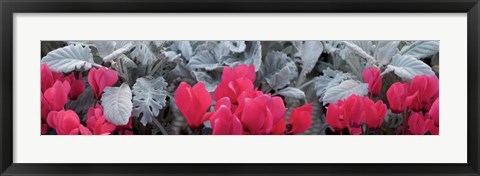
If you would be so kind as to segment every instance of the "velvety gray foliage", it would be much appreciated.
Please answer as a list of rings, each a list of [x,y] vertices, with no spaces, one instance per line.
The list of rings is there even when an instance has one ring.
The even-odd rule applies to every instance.
[[[344,81],[338,85],[327,90],[322,100],[324,104],[331,103],[337,103],[339,99],[340,100],[343,100],[354,94],[361,96],[364,96],[368,94],[368,86],[366,83],[362,83],[358,81],[354,80],[348,80]]]
[[[132,40],[131,45],[133,45],[133,49],[130,54],[131,58],[133,58],[137,60],[141,63],[145,65],[151,64],[158,60],[156,56],[157,52],[157,46],[155,42],[149,41],[133,41]],[[123,46],[129,45],[131,43],[125,43]]]
[[[87,46],[77,45],[70,45],[62,48],[57,49],[50,52],[44,57],[41,59],[41,63],[47,64],[52,71],[57,72],[62,72],[66,73],[77,70],[82,71],[86,71],[90,69],[94,64],[93,57],[91,53],[91,49]]]
[[[106,41],[100,40],[102,41],[85,41],[85,44],[90,44],[97,49],[97,55],[103,58],[109,55],[115,51],[115,47],[116,43],[115,41]]]
[[[212,92],[214,91],[220,82],[221,78],[221,73],[215,72],[217,71],[204,72],[198,71],[194,71],[193,73],[198,81],[201,82],[205,83],[205,84],[207,91]]]
[[[415,76],[424,74],[429,75],[433,75],[435,74],[432,70],[430,66],[420,60],[417,59],[409,55],[395,55],[392,61],[389,66],[388,64],[387,71],[394,71],[394,73],[403,79],[408,81],[412,79]]]
[[[132,115],[138,133],[161,134],[167,132],[177,134],[195,134],[199,132],[189,128],[185,120],[173,101],[177,86],[183,81],[192,86],[199,82],[205,83],[207,91],[213,94],[221,80],[224,67],[235,67],[243,64],[255,67],[256,79],[253,83],[255,89],[264,93],[282,97],[286,107],[291,111],[295,107],[314,101],[313,127],[306,134],[325,134],[325,104],[336,103],[354,94],[365,97],[368,93],[368,86],[362,75],[365,68],[374,67],[380,70],[381,78],[387,75],[406,82],[419,75],[434,75],[439,73],[439,41],[371,41],[363,40],[361,41],[66,41],[51,45],[56,47],[42,47],[41,63],[49,66],[52,71],[57,72],[81,74],[85,76],[90,68],[108,67],[116,71],[120,79],[111,87],[106,87],[100,100],[96,100],[85,78],[87,86],[86,92],[82,94],[75,100],[69,100],[65,108],[73,110],[80,115],[84,115],[89,107],[93,107],[96,102],[103,106],[105,118],[114,125],[126,125]],[[378,98],[383,100],[385,89],[388,84],[384,84],[381,94]],[[206,122],[206,127],[212,127]]]
[[[319,96],[321,102],[324,101],[324,96],[327,91],[328,90],[339,85],[344,81],[353,78],[351,74],[342,72],[337,70],[333,70],[329,68],[327,68],[327,69],[323,71],[323,75],[316,78],[315,83],[315,88],[317,91],[317,96]]]
[[[182,55],[186,60],[190,60],[191,57],[193,53],[191,43],[188,41],[176,41],[172,44],[171,49],[174,51],[176,51]],[[165,52],[171,54],[176,53],[174,52]],[[172,58],[171,55],[170,58]]]
[[[283,96],[285,97],[289,97],[299,99],[304,99],[305,97],[305,93],[301,90],[297,88],[292,87],[288,87],[284,89],[278,91],[278,94]]]
[[[235,66],[240,64],[253,65],[255,66],[255,71],[259,70],[262,63],[262,49],[261,42],[259,41],[247,41],[249,42],[245,42],[246,47],[245,52],[243,52],[235,56],[235,55],[232,56],[225,60],[225,64],[229,65],[230,66]]]
[[[224,42],[230,50],[231,51],[235,53],[240,53],[245,51],[246,47],[245,41],[224,41]]]
[[[298,73],[296,73],[296,69],[295,65],[291,59],[284,53],[275,51],[268,54],[265,59],[261,71],[261,76],[269,85],[272,89],[277,90],[284,87],[290,83],[290,80],[294,79]]]
[[[399,53],[403,55],[407,55],[412,56],[418,59],[420,59],[431,56],[439,52],[439,42],[437,41],[416,41],[410,45],[403,47]]]
[[[165,89],[168,85],[162,77],[153,78],[153,77],[148,76],[146,77],[138,78],[132,88],[133,96],[133,108],[132,115],[139,117],[141,113],[143,118],[139,121],[145,126],[148,123],[152,121],[152,118],[155,118],[159,113],[162,108],[166,106],[166,101],[167,93]]]
[[[399,51],[398,48],[397,48],[400,43],[400,41],[381,41],[377,44],[374,56],[379,63],[383,65],[387,65],[391,61],[393,56]]]
[[[300,55],[302,63],[303,68],[300,74],[305,75],[309,73],[315,66],[320,56],[323,51],[323,44],[319,41],[305,41],[301,46]]]
[[[131,115],[133,106],[132,101],[132,93],[128,84],[124,83],[119,87],[106,87],[102,96],[101,100],[101,104],[104,109],[104,115],[108,121],[115,125],[126,125],[128,122]]]
[[[190,60],[188,64],[188,66],[192,69],[199,69],[212,70],[223,67],[223,65],[225,62],[227,56],[229,55],[230,51],[227,46],[223,43],[211,42],[213,41],[209,41],[204,44],[199,46],[198,46],[193,56]]]

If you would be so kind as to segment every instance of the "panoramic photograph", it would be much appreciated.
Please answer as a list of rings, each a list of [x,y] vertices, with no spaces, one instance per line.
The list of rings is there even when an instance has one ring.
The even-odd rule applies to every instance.
[[[373,41],[369,40],[351,41],[318,41],[314,40],[302,41],[136,41],[120,41],[104,40],[82,41],[42,41],[40,62],[41,74],[41,135],[439,135],[439,41]]]

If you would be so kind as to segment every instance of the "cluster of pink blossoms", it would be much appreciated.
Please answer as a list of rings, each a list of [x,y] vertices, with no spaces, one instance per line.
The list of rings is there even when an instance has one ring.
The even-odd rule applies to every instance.
[[[435,135],[439,133],[439,101],[438,97],[439,91],[439,79],[435,76],[420,75],[414,77],[410,83],[406,83],[396,82],[387,90],[386,95],[392,113],[403,114],[403,134],[423,135],[428,132]],[[356,135],[364,133],[363,123],[370,129],[374,130],[380,127],[387,113],[387,107],[381,99],[375,103],[370,98],[358,96],[354,94],[344,100],[340,100],[335,104],[331,104],[327,107],[326,122],[337,132],[341,132],[347,127],[349,132]],[[362,75],[364,79],[368,84],[369,92],[372,97],[376,97],[380,94],[382,83],[380,75],[380,70],[374,67],[371,67],[364,70]]]
[[[369,128],[373,129],[377,129],[382,123],[387,111],[386,105],[380,100],[375,103],[367,97],[361,97],[354,94],[346,99],[345,101],[341,100],[336,104],[330,104],[328,107],[326,117],[326,122],[336,131],[343,131],[344,128],[348,127],[350,134],[358,135],[363,133],[362,124],[366,123]]]
[[[395,83],[387,90],[387,97],[392,113],[398,113],[396,114],[404,113],[404,118],[409,120],[403,122],[408,124],[408,133],[416,135],[422,135],[428,132],[435,135],[439,134],[439,79],[435,76],[422,75],[414,77],[410,83]]]
[[[118,134],[133,134],[131,118],[128,124],[124,126],[116,126],[108,122],[103,114],[103,109],[100,105],[96,104],[95,107],[90,107],[87,114],[86,128],[82,123],[77,113],[71,110],[65,109],[65,106],[68,100],[76,100],[81,94],[85,92],[85,84],[82,78],[82,74],[76,79],[73,72],[66,77],[61,73],[52,72],[48,66],[42,63],[41,68],[41,134],[47,134],[52,127],[58,135],[95,135],[110,134],[117,130]],[[88,78],[88,82],[94,93],[96,100],[99,100],[105,87],[113,86],[117,82],[118,78],[117,74],[114,70],[103,68],[97,69],[93,68],[89,71]]]
[[[175,102],[178,108],[185,118],[189,126],[194,130],[201,130],[205,121],[210,120],[210,122],[214,135],[237,135],[246,134],[259,135],[272,134],[276,135],[285,134],[299,134],[304,132],[309,129],[312,123],[312,119],[311,115],[312,109],[312,103],[307,104],[296,108],[291,112],[288,125],[286,122],[286,108],[282,98],[261,92],[256,89],[253,84],[256,78],[254,66],[240,65],[234,68],[224,67],[221,81],[213,94],[213,99],[216,102],[212,111],[209,112],[212,102],[212,98],[210,94],[206,89],[204,83],[200,82],[193,86],[193,87],[184,82],[180,84],[175,93]]]

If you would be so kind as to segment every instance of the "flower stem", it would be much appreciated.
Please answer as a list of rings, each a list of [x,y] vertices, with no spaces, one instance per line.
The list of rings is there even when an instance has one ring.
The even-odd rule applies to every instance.
[[[93,66],[98,68],[103,67],[105,66],[99,65],[101,64],[91,63],[92,65]]]
[[[163,136],[164,135],[168,135],[167,131],[166,130],[160,122],[155,118],[153,118],[153,121],[154,123],[159,129]]]
[[[387,67],[381,74],[380,76],[382,77],[387,74],[395,70],[391,69],[393,68]]]
[[[306,87],[315,82],[315,79],[313,79],[309,81],[305,83],[304,83],[298,87],[296,88],[301,89],[302,89]]]
[[[295,87],[299,87],[304,82],[306,75],[300,74],[297,79],[295,85]]]
[[[408,114],[408,112],[406,108],[403,113],[403,135],[406,135],[407,131]]]

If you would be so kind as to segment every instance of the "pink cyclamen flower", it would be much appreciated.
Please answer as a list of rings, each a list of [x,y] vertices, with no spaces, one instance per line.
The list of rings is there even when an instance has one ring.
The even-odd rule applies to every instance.
[[[83,93],[85,90],[85,84],[82,78],[82,74],[79,74],[79,78],[77,80],[72,72],[69,76],[65,77],[65,80],[69,82],[70,84],[71,89],[69,95],[71,99],[77,99],[79,95]]]
[[[303,133],[309,129],[311,127],[312,123],[312,103],[308,103],[308,104],[298,107],[293,110],[292,111],[290,115],[289,124],[293,126],[290,132],[289,130],[289,134],[299,134]]]
[[[68,134],[70,135],[93,135],[91,131],[87,128],[82,125],[79,126],[79,127],[73,130]]]
[[[96,135],[102,135],[106,134],[106,135],[110,134],[116,129],[115,125],[107,121],[103,113],[103,108],[99,105],[98,104],[93,107],[89,108],[88,112],[87,113],[87,119],[86,124],[88,129],[89,129]]]
[[[240,103],[235,113],[240,119],[244,127],[246,134],[271,134],[273,127],[273,125],[278,123],[281,119],[285,117],[286,108],[285,107],[283,101],[280,97],[272,97],[267,94],[261,94],[254,97],[246,97],[240,100]],[[255,95],[256,93],[250,94]]]
[[[395,82],[397,83],[392,84],[386,93],[389,105],[392,112],[397,114],[402,113],[402,111],[410,105],[412,101],[418,94],[418,92],[414,93],[410,95],[408,94],[409,88],[409,84],[405,83]]]
[[[223,97],[225,98],[220,99],[215,106],[215,110],[211,116],[210,119],[211,126],[213,131],[212,134],[215,135],[241,135],[243,132],[243,128],[241,123],[237,116],[232,113],[231,110],[231,105],[230,101],[228,97]]]
[[[174,99],[177,106],[180,112],[182,113],[190,127],[193,129],[199,129],[202,125],[207,119],[203,117],[209,108],[210,108],[212,100],[209,92],[207,91],[203,82],[198,83],[192,87],[185,82],[181,82],[176,91]]]
[[[428,132],[429,128],[433,122],[432,120],[425,117],[422,113],[417,112],[413,112],[415,113],[411,114],[408,120],[408,124],[410,133],[414,135],[423,135]]]
[[[253,65],[249,66],[243,64],[233,68],[233,69],[227,66],[223,68],[222,79],[220,83],[217,87],[215,91],[213,96],[216,101],[224,97],[229,97],[233,104],[237,104],[237,98],[242,92],[246,91],[250,91],[254,89],[253,83],[256,78],[255,69]]]
[[[408,92],[408,96],[412,96],[416,94],[417,95],[411,102],[409,106],[413,111],[417,111],[428,110],[428,109],[438,96],[439,88],[439,82],[438,78],[434,75],[430,76],[426,75],[422,75],[418,76],[415,76],[412,81],[409,87]]]
[[[47,101],[44,97],[43,93],[41,93],[41,134],[47,134],[49,126],[48,127],[47,121],[48,113],[50,112],[49,105]]]
[[[431,126],[429,131],[430,131],[431,134],[438,135],[439,133],[439,98],[437,98],[432,105],[429,110],[428,114],[433,121],[434,122]]]
[[[362,125],[365,121],[365,115],[363,109],[363,97],[358,96],[354,94],[350,96],[345,100],[343,105],[345,110],[345,115],[347,123],[347,126],[350,132],[350,134],[357,135],[361,134],[362,132]]]
[[[44,122],[46,122],[47,117],[50,110],[49,104],[47,100],[45,98],[42,92],[41,95],[41,117]]]
[[[369,67],[364,70],[362,74],[363,78],[368,85],[369,91],[372,95],[373,97],[377,97],[380,93],[382,87],[382,83],[381,74],[379,69],[375,67]]]
[[[239,78],[245,78],[251,81],[252,82],[254,82],[256,78],[255,68],[254,65],[246,66],[248,65],[243,64],[241,65],[239,65],[234,68],[229,67],[227,66],[223,68],[222,79],[222,81],[227,82],[233,81]]]
[[[235,115],[241,120],[245,128],[247,125],[251,127],[255,125],[253,124],[253,119],[249,116],[243,115],[244,112],[246,112],[245,107],[247,105],[246,100],[250,100],[262,97],[257,100],[261,100],[269,111],[271,112],[272,116],[272,121],[267,121],[268,127],[270,123],[273,124],[272,128],[268,130],[263,129],[261,133],[255,133],[253,134],[262,134],[262,133],[269,134],[274,134],[278,135],[280,134],[284,134],[286,125],[285,118],[286,108],[283,101],[282,97],[273,97],[269,94],[263,94],[263,92],[256,90],[246,90],[241,93],[237,98],[238,106],[232,104],[232,108]],[[245,133],[251,133],[247,128]],[[243,117],[248,118],[242,121]],[[258,122],[259,123],[263,123],[266,121]],[[251,112],[248,109],[247,112]]]
[[[48,118],[47,121],[49,126],[55,129],[58,135],[75,135],[79,134],[86,135],[91,135],[92,133],[86,128],[82,125],[80,124],[80,120],[78,116],[75,112],[71,110],[67,110],[67,111],[62,110],[60,111],[52,111],[48,114]]]
[[[385,104],[380,100],[378,101],[374,104],[372,100],[368,98],[365,98],[363,102],[364,103],[364,107],[365,117],[366,115],[365,121],[367,125],[370,129],[376,129],[381,126],[385,117],[387,113],[387,108]]]
[[[327,106],[326,119],[326,123],[330,125],[334,130],[334,131],[339,132],[344,130],[345,127],[346,129],[346,119],[344,111],[344,107],[341,105],[342,101],[340,101],[336,104],[329,104],[328,108]]]
[[[61,82],[57,80],[53,85],[53,86],[49,88],[44,92],[43,96],[46,102],[45,106],[46,105],[48,104],[48,109],[51,110],[56,111],[63,110],[66,103],[68,99],[68,95],[70,91],[70,85],[67,81]]]
[[[254,98],[261,95],[264,95],[264,93],[260,91],[251,89],[252,90],[247,90],[242,92],[237,98],[237,100],[238,106],[237,104],[233,104],[233,101],[232,104],[232,111],[240,118],[242,117],[243,109],[245,105],[245,99],[248,98]],[[283,99],[282,102],[283,104]]]
[[[49,88],[53,85],[54,81],[52,73],[48,66],[46,64],[42,64],[41,67],[41,91],[42,93],[46,91],[45,90]]]
[[[47,124],[43,124],[42,122],[41,127],[41,134],[43,135],[48,133],[48,125]]]
[[[41,89],[42,93],[44,92],[54,84],[56,80],[57,80],[63,77],[63,75],[62,73],[52,72],[50,68],[45,64],[41,64]]]
[[[222,81],[220,83],[215,90],[213,96],[214,100],[218,100],[224,97],[229,97],[234,104],[238,104],[238,103],[237,99],[240,94],[246,91],[250,91],[254,89],[253,83],[248,79],[246,78],[239,78],[230,82]]]
[[[267,95],[262,95],[255,98],[246,98],[244,107],[242,110],[242,114],[241,121],[246,127],[248,134],[266,134],[270,133],[273,126],[273,115],[270,109],[266,108],[266,99],[268,99]]]
[[[94,92],[95,98],[98,99],[101,97],[104,88],[112,86],[117,82],[118,78],[116,71],[103,67],[97,69],[95,68],[91,68],[88,74],[88,82]]]
[[[249,98],[253,99],[260,96],[263,96],[268,97],[263,100],[267,101],[265,105],[271,110],[274,118],[274,124],[275,122],[276,124],[279,119],[284,118],[286,112],[286,108],[284,104],[283,100],[281,97],[273,96],[273,97],[269,94],[264,94],[263,92],[256,90],[248,90],[243,92],[239,95],[237,99],[239,104],[238,103],[238,107],[236,107],[232,104],[234,111],[237,116],[241,118],[245,104],[245,99]]]
[[[280,135],[285,134],[286,127],[286,123],[285,116],[282,116],[280,120],[273,125],[271,132],[272,135]]]

